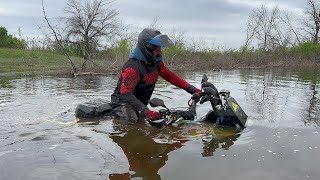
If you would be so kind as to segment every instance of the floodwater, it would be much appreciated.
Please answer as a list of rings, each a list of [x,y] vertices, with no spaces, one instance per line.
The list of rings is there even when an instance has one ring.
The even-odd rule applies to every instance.
[[[231,179],[246,180],[250,179],[319,180],[320,147],[319,130],[320,120],[320,72],[316,70],[298,71],[280,69],[278,70],[249,70],[194,72],[180,74],[189,82],[199,88],[202,76],[205,72],[210,80],[219,90],[228,89],[249,117],[244,131],[214,128],[212,124],[187,124],[160,129],[147,126],[143,121],[133,124],[117,119],[106,117],[90,122],[75,122],[74,111],[77,104],[98,99],[109,99],[117,81],[117,77],[85,77],[69,78],[47,77],[14,79],[2,78],[0,82],[0,180],[69,179],[165,179],[184,180]],[[159,79],[153,97],[163,98],[168,108],[186,109],[190,94]],[[204,115],[211,109],[210,102],[197,106],[198,118]]]

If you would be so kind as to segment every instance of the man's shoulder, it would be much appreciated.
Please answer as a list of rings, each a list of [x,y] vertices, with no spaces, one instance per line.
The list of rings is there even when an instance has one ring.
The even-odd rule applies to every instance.
[[[128,59],[124,64],[123,67],[126,67],[129,66],[127,67],[132,66],[140,66],[140,62],[134,59],[130,59],[132,58]]]
[[[158,66],[159,66],[160,71],[162,69],[168,69],[166,65],[165,65],[163,61],[161,61]]]
[[[134,59],[131,59],[131,58],[123,65],[123,69],[130,68],[132,68],[138,71],[142,70],[140,69],[144,67],[144,63],[145,62]]]

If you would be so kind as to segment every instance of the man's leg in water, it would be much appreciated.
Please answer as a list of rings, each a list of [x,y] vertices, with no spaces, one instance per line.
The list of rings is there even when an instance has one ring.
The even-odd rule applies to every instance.
[[[132,122],[137,122],[138,120],[138,118],[137,113],[133,110],[132,106],[126,103],[124,103],[114,108],[114,113],[121,118],[125,119]]]

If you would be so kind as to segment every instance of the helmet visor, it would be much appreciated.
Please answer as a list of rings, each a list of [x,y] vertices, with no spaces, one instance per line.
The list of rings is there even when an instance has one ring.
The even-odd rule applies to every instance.
[[[172,41],[171,41],[167,35],[161,34],[159,35],[158,35],[151,39],[147,41],[148,43],[161,47],[169,47],[174,45]]]

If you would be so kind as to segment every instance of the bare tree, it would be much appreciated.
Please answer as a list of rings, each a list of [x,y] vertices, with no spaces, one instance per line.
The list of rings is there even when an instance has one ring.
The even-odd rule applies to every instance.
[[[48,18],[47,18],[44,6],[43,0],[42,1],[42,8],[44,16],[44,18],[47,24],[51,30],[58,45],[61,49],[63,52],[63,53],[68,59],[72,67],[72,73],[77,73],[77,69],[74,63],[66,51],[63,46],[63,44],[61,40],[61,38],[59,38],[59,35],[52,26],[49,22]]]
[[[251,43],[254,38],[256,32],[258,27],[259,27],[259,24],[257,24],[254,22],[254,18],[252,18],[252,14],[248,20],[247,25],[246,35],[246,39],[245,42],[244,47],[248,47]]]
[[[291,30],[290,28],[284,20],[282,16],[279,16],[279,22],[275,25],[274,30],[269,46],[273,49],[280,47],[286,47],[295,45],[293,43]]]
[[[293,46],[297,44],[301,44],[302,43],[301,39],[301,35],[296,27],[293,26],[291,15],[289,13],[285,12],[284,15],[285,16],[281,16],[281,20],[287,27],[292,34],[293,34],[294,38],[293,42],[290,44]]]
[[[185,43],[185,37],[186,31],[184,30],[180,27],[174,27],[170,32],[170,34],[168,34],[171,40],[173,41],[174,45],[176,45],[180,43],[186,44]]]
[[[66,38],[70,44],[71,43],[79,45],[81,48],[84,60],[81,67],[82,71],[86,71],[86,65],[87,61],[92,61],[92,57],[93,53],[97,48],[100,44],[102,38],[109,38],[116,34],[118,29],[118,19],[115,17],[119,14],[113,9],[111,9],[111,1],[105,0],[86,0],[82,1],[78,0],[68,0],[65,10],[68,16],[66,18],[66,28],[67,34]]]
[[[159,17],[154,17],[150,23],[149,27],[148,25],[149,28],[159,30],[161,28],[159,24],[158,25],[159,19]]]
[[[116,69],[120,65],[121,65],[127,60],[131,50],[132,50],[135,43],[135,37],[137,37],[137,34],[131,32],[129,29],[131,29],[129,25],[122,24],[121,27],[121,31],[120,31],[118,36],[117,37],[112,39],[114,41],[110,44],[111,46],[112,52],[114,52],[114,56],[113,61],[110,65],[109,67],[112,68]]]
[[[277,29],[280,18],[280,12],[278,8],[278,7],[273,8],[271,13],[270,13],[265,5],[261,5],[261,7],[252,11],[254,12],[250,15],[249,20],[247,26],[247,39],[245,44],[248,45],[249,43],[253,38],[257,40],[260,47],[260,48],[265,50],[272,49],[273,44],[278,41],[279,41],[279,37],[277,39],[274,33]]]
[[[319,43],[319,39],[320,21],[320,5],[314,0],[307,0],[308,5],[306,10],[305,13],[308,17],[308,19],[304,21],[305,28],[304,29],[312,38],[312,40],[313,44],[317,44]]]
[[[180,27],[181,28],[176,27],[178,28],[172,28],[172,29],[168,35],[173,42],[174,44],[174,46],[166,48],[164,52],[166,59],[166,61],[167,65],[172,66],[175,59],[177,57],[183,53],[185,46],[186,42],[185,41],[185,31]]]

